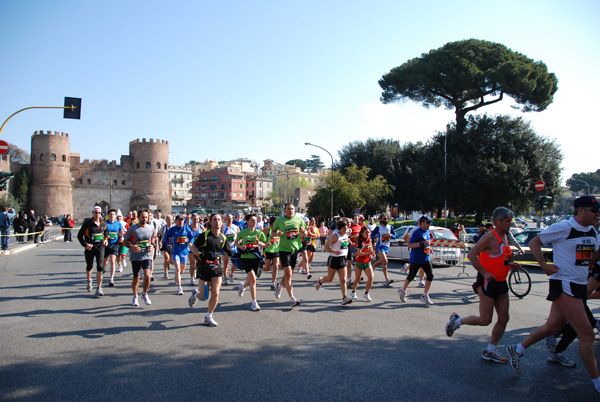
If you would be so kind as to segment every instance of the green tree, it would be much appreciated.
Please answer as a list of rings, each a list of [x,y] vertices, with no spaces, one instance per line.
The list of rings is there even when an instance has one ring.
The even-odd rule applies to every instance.
[[[307,164],[304,160],[296,159],[292,159],[294,160],[290,160],[285,163],[287,165],[293,166],[300,167],[301,170],[304,171],[307,169]]]
[[[583,191],[587,193],[589,184],[590,193],[597,193],[600,188],[600,169],[594,172],[583,173],[576,173],[571,176],[571,178],[567,179],[566,184],[570,191],[574,192]]]
[[[334,171],[333,179],[334,209],[334,215],[351,216],[358,207],[364,215],[371,215],[384,210],[387,206],[387,197],[391,194],[391,190],[390,186],[382,176],[378,175],[373,179],[369,179],[369,168],[365,166],[359,168],[357,165],[352,165],[345,169],[343,174],[338,171]],[[328,173],[323,179],[324,186],[317,189],[315,194],[312,196],[308,205],[308,214],[311,216],[329,216],[331,208],[331,174]]]
[[[0,206],[5,206],[9,208],[14,208],[16,212],[17,212],[23,208],[23,204],[20,203],[12,194],[8,193],[4,193],[0,198]]]
[[[523,112],[536,111],[543,111],[551,104],[559,82],[553,73],[549,73],[546,65],[540,61],[535,61],[500,44],[482,40],[470,39],[450,43],[422,55],[394,68],[379,80],[379,84],[383,90],[381,100],[385,104],[398,101],[411,100],[421,103],[425,108],[442,106],[455,110],[457,131],[461,133],[467,123],[466,114],[481,107],[501,101],[506,94],[520,105]]]
[[[470,115],[464,133],[457,132],[456,124],[450,124],[445,133],[439,133],[434,136],[422,161],[421,175],[427,170],[427,175],[421,178],[426,185],[422,190],[423,210],[441,209],[444,204],[444,181],[443,166],[444,140],[447,135],[448,169],[447,186],[448,206],[453,207],[458,214],[476,214],[476,220],[480,221],[483,215],[490,214],[495,207],[503,205],[517,211],[528,211],[532,206],[537,192],[534,187],[535,180],[543,179],[546,185],[545,194],[556,199],[560,192],[560,180],[562,153],[556,143],[536,134],[529,123],[520,118],[505,116],[491,117],[485,115],[475,117]]]
[[[296,177],[290,178],[286,178],[278,177],[277,181],[275,182],[273,191],[270,193],[269,198],[273,204],[279,206],[283,207],[283,205],[289,202],[293,202],[294,195],[297,188],[311,188],[311,185],[303,178]]]
[[[307,172],[311,172],[315,173],[317,172],[325,166],[318,155],[311,155],[311,158],[304,161],[306,162],[307,168],[306,167]]]
[[[23,166],[20,170],[14,179],[11,187],[11,191],[16,200],[17,200],[22,207],[28,204],[29,198],[29,184],[30,182],[28,173],[26,168]]]

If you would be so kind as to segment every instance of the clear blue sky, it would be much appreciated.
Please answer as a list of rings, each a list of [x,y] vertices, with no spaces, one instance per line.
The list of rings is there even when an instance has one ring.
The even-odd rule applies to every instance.
[[[60,110],[29,110],[8,121],[1,138],[29,151],[31,135],[36,129],[69,132],[72,152],[80,152],[82,159],[117,159],[128,152],[128,142],[136,138],[158,138],[170,141],[170,164],[182,164],[190,160],[250,158],[261,162],[268,158],[281,162],[317,154],[328,167],[331,158],[319,149],[303,145],[308,141],[328,149],[337,158],[337,151],[350,141],[389,137],[404,142],[426,141],[455,117],[452,110],[426,109],[415,103],[382,105],[378,79],[392,68],[448,42],[471,38],[498,42],[533,59],[544,61],[560,82],[554,102],[545,112],[524,114],[539,134],[556,140],[564,153],[564,179],[577,172],[597,171],[598,107],[600,52],[600,1],[430,1],[421,3],[400,1],[259,1],[62,1],[0,0],[1,94],[0,121],[19,109],[30,106],[62,106],[64,96],[83,97],[82,120],[64,120]],[[523,114],[512,110],[508,99],[499,105],[480,109],[489,113]]]

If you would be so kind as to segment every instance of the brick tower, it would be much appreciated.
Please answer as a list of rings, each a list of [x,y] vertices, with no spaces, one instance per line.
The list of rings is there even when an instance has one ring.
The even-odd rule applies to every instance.
[[[133,160],[132,188],[133,192],[131,199],[131,209],[147,208],[151,205],[156,205],[159,210],[165,215],[171,213],[171,196],[170,183],[168,169],[168,158],[169,154],[168,141],[148,139],[143,138],[134,140],[129,143],[129,154]]]
[[[29,204],[36,214],[45,214],[52,217],[57,217],[62,214],[73,213],[73,194],[70,171],[70,153],[69,134],[60,132],[49,132],[37,131],[32,135],[31,144],[31,168],[32,174],[30,186]]]

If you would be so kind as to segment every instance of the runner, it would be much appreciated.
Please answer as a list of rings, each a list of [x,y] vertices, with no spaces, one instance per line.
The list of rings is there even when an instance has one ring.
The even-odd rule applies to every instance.
[[[122,272],[124,267],[126,269],[126,258],[128,251],[127,247],[122,244],[122,239],[120,239],[119,244],[119,254],[117,258],[119,264],[119,268],[118,272]],[[124,234],[129,228],[129,224],[123,219],[123,215],[121,211],[117,210],[116,218],[122,225]]]
[[[352,300],[358,300],[356,293],[356,291],[363,273],[364,272],[367,277],[366,289],[363,297],[368,302],[372,301],[369,292],[372,286],[373,280],[373,271],[371,261],[375,254],[370,236],[370,231],[368,227],[364,226],[360,230],[357,242],[357,249],[355,261],[355,278],[353,285],[351,296]]]
[[[381,264],[385,280],[385,285],[387,286],[394,282],[388,276],[388,260],[387,255],[389,251],[390,239],[395,239],[395,232],[393,226],[389,225],[389,217],[385,214],[381,214],[379,219],[380,223],[371,233],[372,240],[377,239],[377,249],[379,258],[373,266],[373,271]]]
[[[520,360],[527,348],[549,335],[558,333],[568,320],[579,337],[579,354],[592,380],[596,393],[596,397],[600,397],[600,378],[593,347],[594,334],[585,311],[584,302],[587,296],[587,279],[590,260],[598,260],[598,243],[592,223],[600,217],[599,204],[595,197],[583,196],[574,200],[574,215],[570,220],[553,224],[528,243],[530,250],[543,271],[550,276],[548,300],[552,302],[550,313],[545,324],[535,329],[519,344],[506,347],[513,370],[520,375]],[[553,265],[547,263],[542,256],[541,245],[549,243],[553,244]]]
[[[274,235],[272,229],[274,223],[277,217],[271,217],[269,221],[269,225],[264,227],[263,232],[267,238],[267,246],[264,250],[265,266],[262,272],[267,272],[271,271],[272,282],[271,289],[273,291],[275,291],[277,282],[277,275],[279,267],[279,237]]]
[[[314,218],[310,218],[306,233],[303,239],[304,246],[305,250],[305,254],[303,254],[303,260],[304,268],[306,275],[306,279],[309,280],[312,278],[311,269],[311,264],[314,258],[314,254],[316,250],[316,239],[319,235],[318,231],[316,227],[316,223]],[[304,259],[306,255],[306,261]]]
[[[346,293],[347,289],[346,276],[346,262],[349,244],[349,239],[346,232],[348,228],[347,222],[344,220],[339,220],[336,226],[336,229],[329,238],[325,246],[325,249],[329,254],[327,263],[328,273],[327,277],[320,277],[315,286],[316,290],[319,290],[324,283],[330,282],[334,279],[336,271],[337,271],[340,283],[340,287],[342,295],[342,306],[352,303],[352,299],[347,297]]]
[[[357,245],[359,234],[364,223],[364,217],[361,222],[360,219],[361,217],[357,213],[353,217],[352,221],[349,222],[349,237],[350,245],[347,258],[347,265],[348,281],[347,286],[353,286],[352,275],[353,270],[352,267],[354,262],[355,256],[357,249]]]
[[[217,213],[210,216],[210,227],[202,235],[198,236],[191,247],[191,251],[198,258],[199,264],[197,268],[197,276],[199,280],[199,289],[194,289],[188,302],[190,307],[194,307],[197,300],[205,301],[208,297],[209,287],[211,295],[206,316],[204,322],[206,326],[215,327],[219,324],[214,320],[213,314],[217,306],[223,273],[221,266],[219,265],[222,251],[228,251],[228,243],[224,234],[221,233],[222,219]]]
[[[93,217],[84,222],[77,235],[78,240],[85,249],[84,253],[86,262],[87,286],[87,291],[91,293],[92,287],[91,271],[92,271],[95,258],[96,262],[96,280],[97,288],[95,294],[97,296],[104,296],[102,288],[102,282],[104,270],[103,264],[104,252],[104,248],[107,243],[106,238],[106,224],[101,215],[101,209],[98,205],[92,208]]]
[[[301,247],[301,242],[306,230],[306,226],[302,219],[295,216],[295,206],[291,203],[287,203],[284,208],[285,215],[276,219],[273,226],[274,236],[280,236],[279,251],[281,264],[284,274],[282,282],[286,289],[290,298],[290,303],[292,308],[301,304],[300,300],[294,298],[292,283],[292,274],[296,264],[297,260],[298,251]],[[278,300],[281,296],[282,286],[278,283],[276,286],[275,295]]]
[[[408,246],[409,249],[412,249],[409,260],[410,264],[410,271],[402,287],[398,289],[399,297],[402,302],[406,302],[406,298],[407,294],[406,290],[408,286],[418,273],[419,269],[423,269],[427,276],[423,295],[419,300],[427,305],[433,305],[429,295],[429,291],[434,276],[430,259],[431,251],[430,242],[432,238],[429,229],[432,222],[430,216],[424,215],[419,218],[418,223],[419,227],[412,233]]]
[[[148,210],[140,210],[137,218],[139,219],[138,223],[132,225],[127,231],[123,239],[123,244],[130,249],[130,257],[133,274],[132,287],[133,295],[132,306],[139,306],[138,299],[138,290],[141,270],[144,274],[142,288],[143,288],[142,297],[144,301],[147,305],[151,305],[151,301],[148,295],[151,279],[151,273],[153,250],[153,242],[155,235],[153,227],[148,224],[149,214]]]
[[[455,313],[450,316],[450,320],[446,326],[446,335],[451,336],[462,325],[487,326],[492,322],[494,308],[498,316],[497,321],[492,330],[490,342],[487,347],[482,353],[482,360],[505,364],[509,361],[497,352],[497,345],[504,333],[509,319],[509,303],[508,286],[506,279],[511,269],[519,269],[520,265],[513,262],[513,254],[507,237],[514,215],[512,211],[503,207],[498,207],[493,211],[492,220],[495,226],[493,230],[482,237],[468,253],[468,257],[474,268],[478,271],[476,281],[473,285],[473,289],[479,296],[479,315],[462,318]]]
[[[116,220],[116,215],[117,211],[111,208],[108,212],[108,217],[106,221],[107,239],[104,256],[103,265],[104,268],[110,261],[110,276],[109,287],[114,287],[114,278],[116,266],[116,262],[119,252],[119,244],[125,232],[121,222]]]
[[[169,273],[168,275],[170,265],[174,263],[171,256],[172,247],[172,243],[171,245],[167,244],[166,237],[167,232],[173,225],[172,219],[172,215],[166,215],[166,221],[165,225],[161,226],[161,235],[160,233],[161,241],[161,247],[160,251],[162,251],[163,255],[163,259],[164,279],[169,280]]]
[[[221,227],[222,233],[226,236],[228,247],[222,251],[223,257],[223,278],[222,282],[224,286],[229,283],[233,284],[234,278],[235,265],[230,261],[233,255],[237,253],[237,250],[235,246],[235,241],[240,230],[240,229],[237,225],[233,224],[233,217],[231,214],[227,214],[225,219],[227,223]],[[228,273],[230,264],[231,268],[228,278]]]
[[[204,231],[203,227],[200,223],[200,216],[194,212],[192,215],[192,222],[189,227],[193,235],[194,240],[192,242]],[[194,254],[192,252],[189,256],[190,264],[189,263],[190,281],[190,285],[195,286],[197,260]]]
[[[241,211],[237,211],[235,215],[235,219],[231,222],[235,225],[241,230],[241,229],[245,228],[246,223],[242,218],[243,215]]]
[[[259,311],[260,307],[256,299],[256,282],[259,269],[264,260],[259,247],[265,247],[267,239],[263,232],[256,227],[257,222],[257,218],[256,214],[252,213],[245,216],[247,228],[242,230],[238,233],[235,245],[241,252],[240,264],[240,268],[244,270],[247,274],[247,280],[244,282],[240,282],[238,292],[238,297],[243,297],[245,292],[245,288],[249,287],[252,299],[251,310],[255,311]]]
[[[177,286],[177,295],[183,295],[184,293],[181,284],[181,276],[184,272],[187,262],[187,257],[190,245],[193,244],[194,236],[190,228],[184,225],[184,221],[185,217],[182,215],[177,215],[175,221],[175,226],[173,226],[166,231],[165,242],[172,245],[171,255],[175,269],[175,282]]]
[[[325,225],[325,221],[321,222],[321,226],[319,227],[320,241],[320,250],[324,251],[324,246],[326,242],[326,238],[328,234],[329,230]]]

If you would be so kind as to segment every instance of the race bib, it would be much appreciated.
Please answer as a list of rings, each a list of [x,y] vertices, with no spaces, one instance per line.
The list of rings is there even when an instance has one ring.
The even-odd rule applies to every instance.
[[[115,240],[117,237],[118,233],[116,232],[109,232],[108,234],[108,238],[111,240]]]
[[[592,257],[594,250],[594,245],[586,245],[580,244],[576,246],[576,258],[575,265],[580,266],[589,266],[590,261]]]
[[[176,238],[176,243],[182,245],[187,244],[188,240],[188,237],[186,236],[180,236]]]
[[[345,240],[340,243],[340,249],[346,249],[348,248],[348,244],[349,244],[347,240]]]
[[[310,244],[312,239],[311,237],[304,237],[303,240],[305,244]]]
[[[230,243],[235,241],[235,235],[233,234],[228,234],[230,235],[226,235],[227,242],[229,242]]]
[[[279,237],[271,237],[270,242],[270,243],[274,245],[274,244],[278,244],[279,242]]]
[[[390,238],[390,234],[384,234],[386,235],[382,235],[381,240],[383,242],[389,242]]]
[[[141,240],[143,241],[139,241],[138,246],[142,249],[146,249],[148,248],[150,244],[149,240]]]
[[[104,237],[102,233],[96,233],[92,235],[92,238],[95,243],[96,242],[103,241]]]
[[[298,238],[298,229],[296,228],[291,228],[286,230],[286,236],[288,240],[292,240]]]
[[[249,249],[253,249],[258,248],[258,242],[256,238],[252,237],[251,238],[247,238],[246,243],[246,248]]]
[[[427,246],[423,248],[425,249],[423,250],[424,254],[430,254],[431,252],[431,247]]]

